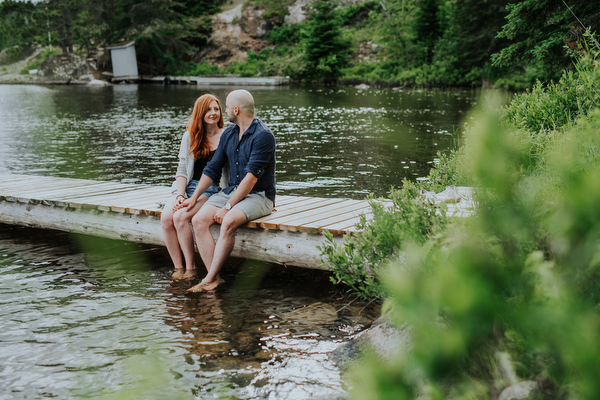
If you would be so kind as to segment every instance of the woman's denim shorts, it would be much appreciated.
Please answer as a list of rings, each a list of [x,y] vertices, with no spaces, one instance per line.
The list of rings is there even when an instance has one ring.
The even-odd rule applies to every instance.
[[[186,197],[189,198],[193,195],[199,182],[198,180],[193,180],[187,185],[186,190]],[[221,190],[218,184],[214,183],[202,194],[205,196],[209,197],[216,193],[217,193]]]

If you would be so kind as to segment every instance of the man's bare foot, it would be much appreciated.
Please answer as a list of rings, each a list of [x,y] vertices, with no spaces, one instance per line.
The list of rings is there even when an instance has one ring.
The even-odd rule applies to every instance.
[[[185,277],[184,270],[181,268],[176,268],[172,275],[171,274],[172,279],[177,280],[185,279],[183,278]]]
[[[218,277],[214,281],[208,282],[201,281],[200,283],[188,289],[188,292],[195,293],[200,293],[214,290],[219,286],[225,282],[222,278]]]
[[[197,275],[198,270],[195,268],[193,269],[187,269],[185,273],[183,279],[187,279],[189,280],[194,279]]]

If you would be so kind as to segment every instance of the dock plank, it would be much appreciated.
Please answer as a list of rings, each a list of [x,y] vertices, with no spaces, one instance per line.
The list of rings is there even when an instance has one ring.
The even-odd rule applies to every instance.
[[[280,218],[279,222],[282,228],[285,226],[291,226],[309,222],[320,219],[320,218],[336,216],[336,215],[343,214],[343,210],[349,207],[353,209],[356,207],[365,207],[364,203],[356,200],[343,200],[343,201],[327,204],[298,213],[293,214]],[[291,222],[291,225],[287,225]]]
[[[347,233],[353,233],[357,232],[356,225],[359,221],[359,218],[355,217],[350,219],[322,226],[319,228],[319,232],[322,233],[326,230],[330,232],[333,236],[341,236]],[[363,213],[367,219],[367,221],[373,218],[372,212]]]
[[[266,229],[280,229],[279,224],[283,221],[287,221],[290,216],[329,205],[339,203],[344,201],[344,199],[334,199],[314,198],[313,201],[306,201],[299,203],[294,203],[294,206],[284,210],[278,211],[270,215],[253,221],[254,223],[258,223],[259,226]]]
[[[363,202],[354,201],[347,204],[340,204],[339,208],[317,210],[318,212],[308,215],[298,216],[298,218],[292,219],[285,223],[280,223],[280,229],[284,230],[297,231],[318,234],[321,227],[327,225],[348,220],[349,219],[355,219],[358,223],[358,217],[361,213],[365,213],[371,211],[371,207]]]
[[[28,198],[31,200],[51,200],[64,198],[73,198],[81,191],[95,191],[100,192],[116,188],[118,184],[109,182],[100,182],[93,184],[87,184],[83,186],[79,183],[75,185],[70,185],[67,183],[57,183],[53,186],[44,190],[39,190],[34,188],[27,190],[16,190],[6,192],[15,195],[18,193],[18,198]]]

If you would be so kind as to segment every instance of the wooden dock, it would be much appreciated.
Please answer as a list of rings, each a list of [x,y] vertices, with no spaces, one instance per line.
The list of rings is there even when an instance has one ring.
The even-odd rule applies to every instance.
[[[171,84],[209,86],[238,86],[242,87],[251,86],[284,86],[289,85],[290,79],[287,77],[278,76],[264,77],[242,77],[235,75],[194,76],[143,76],[136,76],[114,77],[110,80],[114,83],[125,82],[156,83]]]
[[[0,174],[0,223],[63,231],[156,245],[164,245],[160,221],[161,205],[170,197],[170,187],[127,184],[100,181],[27,175]],[[368,202],[359,200],[278,195],[276,209],[271,215],[251,221],[237,230],[233,256],[307,268],[320,268],[320,252],[317,248],[324,240],[323,231],[330,231],[335,240],[341,243],[343,233],[354,232],[361,213],[369,217],[371,208]],[[450,205],[449,212],[458,215],[469,212],[462,206]],[[219,224],[212,227],[213,237],[218,237]]]

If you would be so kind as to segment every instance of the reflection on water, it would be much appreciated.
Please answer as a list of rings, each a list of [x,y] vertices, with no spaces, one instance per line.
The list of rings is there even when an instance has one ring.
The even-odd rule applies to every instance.
[[[474,103],[476,93],[471,91],[404,91],[344,88],[331,89],[281,88],[251,88],[257,104],[257,115],[271,127],[277,138],[277,179],[279,194],[315,195],[329,197],[347,197],[361,199],[368,193],[385,196],[391,187],[400,187],[402,179],[414,179],[427,174],[438,151],[448,151],[460,140],[462,119]],[[0,148],[0,172],[13,172],[119,181],[129,183],[169,184],[173,178],[180,139],[195,99],[210,89],[193,86],[117,85],[112,87],[28,86],[0,85],[0,139],[4,145]],[[214,88],[211,92],[224,100],[230,88]]]
[[[0,225],[0,369],[1,399],[30,398],[95,398],[115,392],[140,395],[125,398],[192,398],[264,399],[269,398],[303,399],[343,393],[342,383],[338,372],[327,358],[327,353],[370,324],[377,315],[377,306],[353,299],[330,284],[326,273],[234,260],[226,267],[223,275],[227,282],[222,290],[216,293],[190,296],[185,291],[190,284],[171,281],[168,257],[162,249],[100,239]]]

